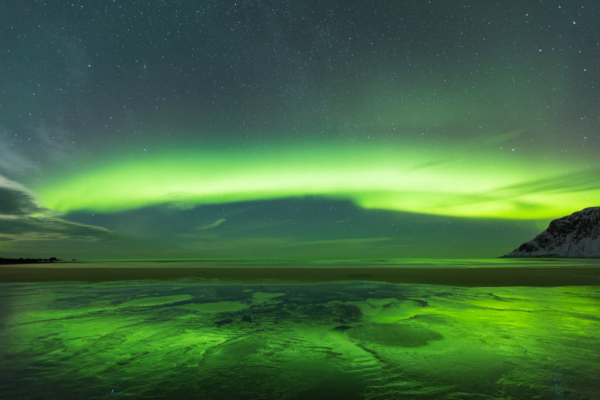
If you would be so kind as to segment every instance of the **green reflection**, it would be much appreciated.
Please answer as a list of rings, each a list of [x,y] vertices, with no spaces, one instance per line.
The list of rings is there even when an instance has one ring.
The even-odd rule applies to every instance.
[[[517,288],[461,288],[440,286],[379,284],[370,282],[305,285],[209,285],[180,281],[168,283],[62,284],[33,284],[3,285],[1,361],[5,377],[0,386],[2,398],[30,397],[43,392],[46,396],[73,395],[88,398],[113,396],[135,398],[194,397],[205,398],[265,398],[290,399],[323,397],[381,399],[398,397],[531,398],[592,398],[598,395],[596,383],[600,368],[596,358],[600,350],[599,287]]]

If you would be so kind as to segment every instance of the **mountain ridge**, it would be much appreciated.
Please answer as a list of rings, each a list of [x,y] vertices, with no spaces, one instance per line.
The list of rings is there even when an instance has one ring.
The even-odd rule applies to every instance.
[[[589,207],[564,217],[551,221],[548,228],[532,240],[523,244],[513,251],[501,257],[503,258],[542,257],[583,258],[591,258],[600,257],[600,207]]]

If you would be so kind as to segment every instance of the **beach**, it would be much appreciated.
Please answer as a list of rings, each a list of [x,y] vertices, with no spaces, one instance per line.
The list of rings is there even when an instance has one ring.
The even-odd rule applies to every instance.
[[[186,266],[173,266],[163,267],[155,263],[148,263],[147,268],[139,264],[133,267],[125,263],[117,263],[112,266],[97,267],[93,264],[81,264],[74,263],[43,266],[36,264],[16,266],[12,265],[0,266],[0,282],[12,283],[21,282],[54,282],[61,281],[98,282],[144,280],[170,280],[187,278],[228,283],[278,283],[282,282],[301,283],[335,282],[348,281],[366,281],[401,284],[423,284],[474,287],[530,286],[535,287],[572,286],[600,285],[600,267],[514,268],[497,267],[475,268],[417,268],[387,267],[292,267],[286,266],[278,267],[270,265],[263,268],[259,266],[229,267],[204,265],[200,267]]]

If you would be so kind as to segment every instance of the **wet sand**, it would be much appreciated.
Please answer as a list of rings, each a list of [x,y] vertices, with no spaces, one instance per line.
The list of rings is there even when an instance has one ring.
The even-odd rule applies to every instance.
[[[0,266],[0,282],[6,283],[25,282],[46,282],[69,281],[100,282],[138,280],[168,280],[189,278],[227,283],[278,283],[282,282],[309,283],[351,281],[367,281],[391,283],[424,284],[474,287],[530,286],[542,287],[565,286],[600,286],[600,268],[452,268],[379,268],[375,267],[331,268],[292,267],[270,268],[251,267],[237,268],[202,267],[194,268],[171,267],[167,268],[136,268],[118,267],[112,268],[78,267],[76,263],[63,267],[55,264],[51,267],[41,267],[37,265],[15,266]]]

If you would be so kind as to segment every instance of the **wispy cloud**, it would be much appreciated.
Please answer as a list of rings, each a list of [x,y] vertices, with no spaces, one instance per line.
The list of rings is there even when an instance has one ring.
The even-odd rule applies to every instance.
[[[590,176],[600,176],[600,169],[594,169],[590,170],[582,170],[560,176],[537,180],[533,181],[529,181],[518,184],[507,186],[497,190],[496,192],[513,191],[516,193],[534,193],[543,192],[570,193],[578,191],[585,191],[598,189],[600,185],[597,180],[590,180]]]
[[[0,158],[0,173],[3,173],[11,175],[22,175],[34,172],[39,170],[39,166],[21,152],[15,147],[13,142],[15,139],[14,135],[9,134],[7,130],[0,128],[0,154],[3,154]]]
[[[467,143],[472,144],[477,144],[481,145],[483,142],[487,145],[495,145],[500,144],[519,137],[526,132],[522,129],[515,129],[504,132],[488,132],[484,134],[480,135],[473,139],[472,139]]]
[[[10,130],[0,127],[0,165],[0,173],[13,177],[25,176],[42,172],[49,163],[56,164],[76,162],[82,157],[77,150],[73,135],[66,128],[56,127],[49,127],[42,121],[33,125],[23,126],[18,130]]]
[[[304,246],[325,245],[329,246],[330,245],[354,246],[369,245],[375,243],[382,242],[386,242],[392,239],[388,237],[384,237],[382,238],[373,238],[351,239],[338,239],[330,240],[308,241],[299,242],[292,244],[295,246]]]
[[[63,240],[68,239],[89,241],[114,239],[115,234],[107,229],[100,227],[75,223],[58,218],[49,217],[52,211],[38,206],[34,195],[23,186],[0,175],[0,239],[4,241],[39,240]]]
[[[210,224],[204,225],[197,228],[195,229],[199,231],[206,230],[218,227],[219,226],[227,220],[223,218],[222,219],[218,219],[218,220]]]
[[[56,218],[36,217],[14,217],[0,216],[0,237],[6,240],[14,241],[29,240],[65,240],[69,239],[74,240],[94,241],[101,240],[112,240],[116,236],[113,232],[105,228],[75,223]]]

